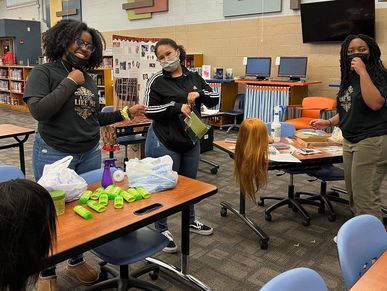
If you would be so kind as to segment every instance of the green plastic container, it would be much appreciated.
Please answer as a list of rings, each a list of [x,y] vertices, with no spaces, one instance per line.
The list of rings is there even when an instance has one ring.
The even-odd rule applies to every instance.
[[[54,190],[49,192],[54,203],[54,204],[56,211],[56,215],[58,216],[64,214],[65,210],[65,192],[62,190]]]

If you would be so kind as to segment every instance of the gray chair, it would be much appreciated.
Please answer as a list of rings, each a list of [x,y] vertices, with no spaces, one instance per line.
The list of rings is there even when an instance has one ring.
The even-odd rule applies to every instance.
[[[236,97],[234,104],[234,108],[233,111],[228,112],[224,112],[224,115],[227,116],[233,116],[234,118],[234,123],[230,124],[226,124],[221,126],[221,129],[225,128],[223,127],[228,127],[227,133],[229,133],[231,129],[235,128],[239,128],[241,126],[236,122],[238,121],[238,117],[243,117],[244,113],[244,108],[245,94],[238,94]]]

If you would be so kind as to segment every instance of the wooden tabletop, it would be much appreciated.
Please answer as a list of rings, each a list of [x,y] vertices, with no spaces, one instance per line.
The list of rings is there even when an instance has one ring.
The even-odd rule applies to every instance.
[[[370,268],[355,284],[350,290],[351,291],[387,291],[387,249],[383,254]]]
[[[33,129],[22,127],[11,124],[0,124],[0,138],[14,137],[15,136],[26,134],[30,134],[35,132],[35,130]]]
[[[205,198],[214,194],[218,191],[216,186],[182,176],[179,176],[178,183],[174,189],[152,194],[151,198],[137,201],[132,203],[124,202],[124,207],[121,209],[115,209],[111,200],[107,209],[104,213],[97,213],[92,210],[93,218],[89,220],[85,220],[73,212],[73,208],[78,205],[78,201],[72,202],[65,205],[65,214],[58,216],[57,225],[57,240],[50,263],[57,263],[73,255],[81,253],[110,241],[123,235],[147,225],[159,219],[181,211],[185,207],[189,205],[194,204]],[[155,203],[161,203],[162,207],[150,212],[140,215],[133,214],[135,211]],[[90,185],[90,189],[94,189],[99,185]]]
[[[306,86],[320,84],[323,82],[319,81],[306,81],[290,82],[284,81],[256,80],[242,79],[240,80],[235,80],[236,83],[245,84],[259,85],[276,86],[287,86],[291,87],[302,86]]]

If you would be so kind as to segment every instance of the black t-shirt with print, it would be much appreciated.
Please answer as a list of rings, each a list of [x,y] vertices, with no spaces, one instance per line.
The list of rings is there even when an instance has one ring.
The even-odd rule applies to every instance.
[[[360,81],[360,77],[354,72],[352,72],[351,78],[349,86],[343,95],[337,97],[338,110],[340,122],[340,126],[344,138],[351,142],[356,143],[364,139],[371,137],[379,136],[387,134],[387,107],[385,106],[377,111],[370,109],[365,103],[361,94]],[[377,87],[385,99],[387,98],[387,83],[381,85],[377,85]]]
[[[83,153],[93,148],[99,141],[99,129],[100,127],[98,119],[99,105],[99,98],[96,84],[88,74],[84,74],[85,78],[85,83],[80,86],[76,85],[73,81],[67,78],[68,72],[60,60],[54,62],[36,66],[29,74],[24,96],[24,100],[34,97],[42,98],[52,93],[56,89],[56,98],[62,101],[63,105],[59,104],[56,112],[47,120],[39,120],[38,131],[45,142],[50,146],[60,151],[70,153]]]

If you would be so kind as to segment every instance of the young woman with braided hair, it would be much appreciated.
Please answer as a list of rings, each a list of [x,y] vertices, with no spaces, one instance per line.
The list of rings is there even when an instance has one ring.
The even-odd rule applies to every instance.
[[[374,39],[365,35],[349,35],[342,44],[340,55],[341,81],[340,88],[337,96],[338,114],[328,120],[317,119],[310,122],[311,126],[315,128],[324,128],[338,125],[342,130],[344,139],[343,144],[343,155],[346,187],[349,195],[351,212],[355,215],[371,214],[382,219],[380,187],[387,170],[387,108],[386,104],[387,92],[387,72],[381,60],[381,51]]]

